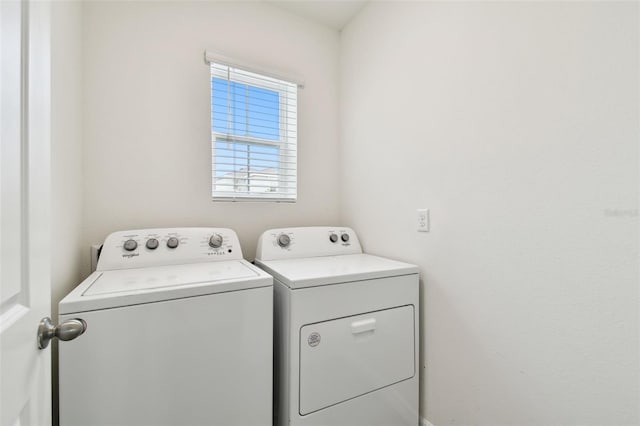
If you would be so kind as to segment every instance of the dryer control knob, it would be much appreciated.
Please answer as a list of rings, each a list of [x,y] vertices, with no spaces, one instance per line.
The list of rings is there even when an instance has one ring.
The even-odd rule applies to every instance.
[[[288,235],[284,234],[280,234],[278,237],[277,241],[280,247],[284,248],[290,245],[290,238]]]
[[[151,250],[155,250],[159,245],[159,243],[157,239],[155,238],[151,238],[147,240],[146,244],[146,248],[150,249]]]
[[[132,251],[136,249],[137,247],[137,243],[135,240],[131,239],[124,241],[123,248],[127,251]]]
[[[168,248],[174,249],[179,246],[179,242],[178,238],[174,237],[170,237],[167,241],[167,243],[166,243]]]
[[[329,238],[332,243],[334,243],[338,241],[338,236],[336,234],[332,233],[333,234],[330,234]]]
[[[349,234],[345,233],[344,232],[341,236],[341,240],[344,242],[348,242],[350,237],[349,238]]]
[[[220,248],[223,242],[223,237],[219,234],[213,234],[209,239],[209,245],[213,248]]]

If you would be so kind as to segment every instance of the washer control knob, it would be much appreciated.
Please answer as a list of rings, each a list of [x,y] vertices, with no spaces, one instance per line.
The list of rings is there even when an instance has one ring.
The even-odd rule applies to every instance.
[[[179,242],[178,238],[174,237],[170,237],[167,241],[167,243],[166,243],[168,248],[174,249],[179,246]]]
[[[159,241],[155,238],[151,238],[146,241],[146,248],[151,250],[155,250],[159,245]]]
[[[290,245],[290,238],[288,235],[284,234],[280,234],[278,237],[277,241],[280,247],[284,248]]]
[[[219,234],[213,234],[209,239],[209,245],[213,248],[220,248],[223,242],[223,237]]]
[[[344,242],[348,242],[350,237],[349,236],[347,233],[343,233],[341,236],[341,240]]]
[[[131,239],[124,241],[123,248],[127,251],[132,251],[136,249],[137,247],[137,243],[135,240]]]
[[[336,234],[332,233],[333,234],[330,234],[329,238],[332,243],[336,243],[338,240],[338,236]]]

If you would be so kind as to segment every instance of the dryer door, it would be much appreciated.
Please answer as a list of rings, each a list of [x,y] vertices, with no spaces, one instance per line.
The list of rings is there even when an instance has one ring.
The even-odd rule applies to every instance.
[[[304,415],[413,377],[415,373],[414,344],[414,305],[408,305],[394,308],[307,325],[300,328],[300,391],[299,414]]]

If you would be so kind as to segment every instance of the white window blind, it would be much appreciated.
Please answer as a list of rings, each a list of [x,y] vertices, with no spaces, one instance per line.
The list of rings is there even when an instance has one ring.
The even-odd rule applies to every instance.
[[[212,196],[214,200],[231,201],[270,201],[295,202],[297,195],[297,84],[217,62],[210,62],[211,76],[212,179]]]

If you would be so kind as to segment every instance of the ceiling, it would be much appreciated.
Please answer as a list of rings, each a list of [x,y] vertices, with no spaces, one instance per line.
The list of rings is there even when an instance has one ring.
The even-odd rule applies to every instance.
[[[273,0],[265,0],[269,3],[287,10],[290,12],[320,24],[328,26],[337,30],[341,30],[363,7],[367,0],[287,0],[283,1]]]

